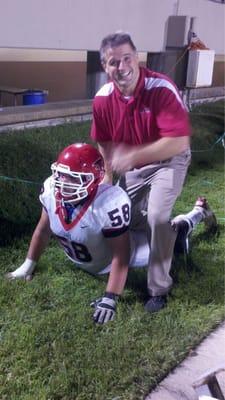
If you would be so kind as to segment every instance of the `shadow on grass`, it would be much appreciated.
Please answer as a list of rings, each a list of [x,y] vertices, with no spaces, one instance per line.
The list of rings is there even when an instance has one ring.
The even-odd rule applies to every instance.
[[[189,254],[176,254],[173,258],[171,275],[175,281],[177,278],[177,273],[181,264],[188,275],[195,271],[201,273],[204,269],[198,265],[193,259],[192,254],[192,249],[197,248],[201,242],[210,242],[211,244],[216,243],[221,233],[224,229],[223,225],[218,224],[218,225],[214,227],[210,230],[206,230],[201,232],[194,236],[194,239],[190,237],[190,245]],[[199,256],[202,250],[198,250]]]
[[[2,247],[10,245],[15,239],[19,239],[24,237],[26,235],[31,235],[34,229],[34,225],[31,225],[23,223],[18,223],[11,221],[9,221],[3,218],[0,218],[0,246]]]
[[[134,303],[137,299],[144,303],[148,300],[149,296],[147,286],[147,268],[141,268],[139,269],[130,269],[129,272],[126,287],[128,289],[128,293],[126,296],[126,302],[130,303],[130,304]]]

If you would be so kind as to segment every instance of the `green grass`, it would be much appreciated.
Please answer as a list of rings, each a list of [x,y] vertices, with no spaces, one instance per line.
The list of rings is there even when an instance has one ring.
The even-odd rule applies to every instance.
[[[0,269],[2,276],[0,291],[0,400],[135,400],[144,399],[148,392],[172,369],[190,353],[195,346],[225,318],[224,291],[224,152],[220,143],[209,150],[224,130],[222,118],[208,119],[204,113],[222,114],[223,102],[216,104],[194,108],[192,116],[194,129],[193,148],[205,151],[193,153],[193,162],[182,195],[177,202],[175,212],[187,212],[192,206],[198,194],[206,195],[218,218],[219,229],[216,235],[206,234],[201,224],[194,233],[191,245],[191,258],[186,261],[182,256],[174,260],[172,271],[174,284],[167,307],[156,315],[148,315],[142,307],[147,295],[146,274],[144,270],[130,272],[124,294],[119,302],[115,321],[105,326],[97,326],[92,323],[90,301],[102,294],[105,287],[105,278],[94,278],[83,272],[75,269],[53,240],[41,259],[34,279],[29,283],[19,281],[9,282],[3,278],[4,273],[13,269],[23,263],[30,236],[14,240],[1,248],[0,259]],[[47,148],[43,162],[38,171],[33,160],[33,172],[26,168],[21,154],[20,164],[24,165],[23,173],[13,165],[12,171],[5,160],[7,173],[22,178],[40,180],[49,170],[49,164],[54,158],[54,153],[71,141],[73,130],[80,131],[81,126],[75,127],[64,127],[59,131],[46,130],[37,132],[35,138],[42,148]],[[31,132],[14,136],[19,147],[20,141],[29,143]],[[14,217],[4,211],[4,218],[15,228],[16,212]],[[15,202],[10,191],[8,198],[9,210],[13,209]],[[33,206],[27,205],[27,215],[37,207],[37,198]],[[54,132],[53,144],[50,149],[49,134]],[[88,133],[88,124],[83,129],[82,136]],[[30,158],[37,157],[29,152]],[[74,134],[74,142],[79,135]]]

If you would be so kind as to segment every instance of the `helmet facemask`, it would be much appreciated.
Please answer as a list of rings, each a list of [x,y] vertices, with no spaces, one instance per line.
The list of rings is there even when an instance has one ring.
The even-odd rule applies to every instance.
[[[90,193],[93,189],[92,187],[95,179],[94,174],[90,172],[86,173],[87,172],[75,172],[71,171],[69,166],[62,164],[53,163],[51,167],[53,173],[52,178],[54,189],[55,191],[55,195],[59,195],[62,200],[63,200],[64,204],[68,204],[75,205],[79,203],[84,199],[88,197]]]
[[[52,164],[51,168],[52,170],[52,182],[54,189],[54,194],[59,207],[68,204],[74,206],[86,200],[96,193],[98,186],[103,179],[105,174],[103,157],[101,155],[98,150],[89,144],[83,143],[75,143],[62,150],[58,157],[56,162]]]

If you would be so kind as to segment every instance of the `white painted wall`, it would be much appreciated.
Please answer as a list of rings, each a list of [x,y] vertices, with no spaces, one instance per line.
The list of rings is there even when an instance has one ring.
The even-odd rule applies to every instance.
[[[18,48],[80,50],[98,50],[102,36],[120,29],[130,32],[139,51],[162,51],[164,47],[167,22],[169,15],[186,15],[192,17],[197,17],[196,22],[197,34],[204,43],[218,54],[224,54],[224,19],[225,5],[206,0],[84,0],[0,0],[0,48]]]
[[[197,34],[204,43],[208,47],[213,50],[215,50],[216,54],[225,54],[225,4],[216,3],[211,1],[205,0],[180,0],[179,15],[188,15],[196,18],[196,26]]]

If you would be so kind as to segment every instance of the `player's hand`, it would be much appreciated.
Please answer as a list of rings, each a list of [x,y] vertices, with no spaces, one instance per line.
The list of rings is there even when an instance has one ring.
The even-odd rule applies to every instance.
[[[9,280],[22,279],[20,280],[31,281],[33,278],[33,274],[26,274],[28,275],[23,274],[19,275],[13,273],[15,272],[10,272],[5,274],[5,278]]]
[[[91,306],[95,308],[95,310],[93,315],[93,319],[95,323],[100,324],[104,324],[114,319],[116,311],[116,300],[118,296],[112,293],[108,293],[106,292],[104,296],[102,298],[98,299],[91,303]]]
[[[90,304],[91,307],[96,309],[97,305],[102,301],[102,297],[101,297],[99,298],[98,298],[92,301]]]
[[[37,263],[33,260],[26,258],[26,259],[22,265],[20,267],[13,271],[6,274],[5,277],[9,280],[22,279],[26,281],[28,281],[32,280],[33,276],[33,274],[36,264]]]

